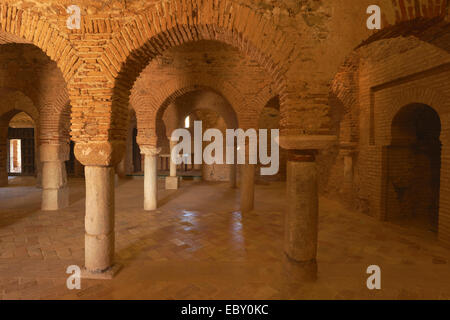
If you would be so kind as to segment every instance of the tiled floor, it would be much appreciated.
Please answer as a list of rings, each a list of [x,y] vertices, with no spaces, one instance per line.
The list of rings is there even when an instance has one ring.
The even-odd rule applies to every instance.
[[[450,299],[450,250],[443,247],[437,242],[434,233],[377,221],[370,217],[347,211],[336,202],[322,198],[320,202],[320,225],[318,263],[319,268],[318,281],[311,283],[297,283],[285,274],[282,260],[284,195],[285,184],[256,185],[256,210],[243,217],[237,210],[239,192],[219,183],[183,182],[181,190],[168,192],[160,190],[160,211],[152,213],[142,211],[143,193],[143,180],[123,180],[118,183],[116,195],[116,258],[124,267],[114,280],[82,280],[82,290],[67,290],[65,269],[73,264],[82,266],[84,246],[84,180],[70,180],[71,196],[71,207],[57,212],[40,212],[40,190],[35,188],[32,179],[17,178],[11,181],[9,188],[0,188],[0,298],[7,299],[120,299],[316,299],[346,299],[373,298],[404,299],[431,298]],[[369,291],[366,286],[366,268],[373,264],[380,265],[382,273],[382,291]]]

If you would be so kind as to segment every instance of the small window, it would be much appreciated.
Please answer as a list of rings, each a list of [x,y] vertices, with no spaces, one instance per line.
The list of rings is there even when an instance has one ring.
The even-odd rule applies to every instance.
[[[188,115],[185,119],[185,128],[190,128],[190,118]]]
[[[11,139],[10,142],[10,160],[9,158],[10,164],[10,173],[20,173],[22,172],[21,153],[21,140],[19,139]]]

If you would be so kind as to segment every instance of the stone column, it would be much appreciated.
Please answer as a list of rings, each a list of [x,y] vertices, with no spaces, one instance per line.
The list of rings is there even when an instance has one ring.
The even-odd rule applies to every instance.
[[[42,144],[40,147],[40,157],[42,164],[42,198],[41,211],[53,211],[65,208],[69,205],[69,192],[67,184],[67,174],[65,165],[65,161],[67,161],[69,156],[69,147],[61,144]]]
[[[341,188],[342,197],[348,207],[351,208],[353,203],[353,177],[354,173],[353,164],[353,159],[356,149],[350,147],[341,145],[340,155],[342,156],[343,163],[344,169],[343,175],[344,179],[342,182],[342,190]]]
[[[161,150],[159,148],[148,146],[143,146],[140,148],[142,155],[143,153],[145,157],[144,168],[144,210],[148,211],[152,211],[157,209],[158,194],[158,183],[157,166],[158,156]]]
[[[122,179],[126,178],[125,158],[125,156],[119,163],[116,167],[116,173],[119,178]]]
[[[172,156],[171,156],[173,148],[176,146],[177,142],[171,141],[170,142],[170,154],[169,158],[170,168],[170,176],[166,178],[166,189],[169,190],[174,190],[178,189],[179,185],[179,180],[176,174],[177,167],[175,162],[172,161]]]
[[[91,143],[77,143],[75,147],[75,154],[77,158],[85,167],[86,198],[85,231],[85,267],[82,272],[82,277],[94,279],[110,279],[119,271],[120,266],[114,263],[115,237],[114,225],[115,221],[114,216],[115,207],[114,182],[114,168],[120,160],[125,148],[124,142],[93,142]]]
[[[318,231],[318,197],[317,174],[314,151],[306,152],[291,151],[288,159],[287,170],[287,210],[285,218],[285,252],[289,258],[297,262],[305,264],[316,264],[317,243]]]
[[[86,188],[86,206],[85,227],[86,231],[85,238],[85,268],[91,272],[98,273],[104,272],[113,265],[114,251],[114,211],[115,207],[114,198],[114,171],[113,167],[90,166],[85,166]]]
[[[240,186],[240,202],[241,212],[244,213],[252,211],[254,207],[254,183],[255,169],[255,165],[249,164],[243,164],[245,165],[240,165],[241,169],[240,180],[241,181]]]

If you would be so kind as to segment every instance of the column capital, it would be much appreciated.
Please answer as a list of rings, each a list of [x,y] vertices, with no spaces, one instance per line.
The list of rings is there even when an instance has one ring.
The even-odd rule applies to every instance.
[[[76,158],[85,166],[98,166],[105,167],[114,166],[120,162],[125,151],[125,141],[99,141],[97,142],[77,142],[75,146],[74,151]]]
[[[158,147],[143,145],[145,146],[140,146],[141,155],[142,154],[152,156],[156,156],[160,154],[161,150],[161,148],[156,148]]]

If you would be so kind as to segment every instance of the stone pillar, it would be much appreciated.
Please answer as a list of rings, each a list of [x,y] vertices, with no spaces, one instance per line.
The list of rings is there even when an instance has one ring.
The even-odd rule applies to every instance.
[[[318,233],[318,197],[317,174],[314,151],[305,152],[299,151],[290,151],[287,167],[287,210],[285,218],[285,252],[288,258],[295,264],[315,270],[316,266],[317,243]]]
[[[171,156],[173,148],[176,146],[177,142],[171,141],[170,142],[170,154],[169,158],[170,168],[170,176],[166,178],[166,189],[169,190],[174,190],[178,189],[179,185],[179,180],[176,174],[177,167],[175,162],[172,161],[172,156]]]
[[[67,161],[69,156],[69,147],[64,145],[56,144],[42,144],[40,147],[40,157],[42,164],[42,198],[41,211],[53,211],[65,208],[69,205],[69,192],[67,184],[67,174],[65,165],[65,161]]]
[[[85,268],[91,272],[103,272],[113,265],[114,249],[114,173],[113,167],[85,166],[86,188],[86,207],[85,226],[86,230],[85,239]]]
[[[240,165],[241,169],[240,180],[241,181],[240,186],[240,204],[241,212],[244,213],[252,211],[254,207],[254,183],[255,169],[255,165],[249,164],[243,164],[245,165]]]
[[[119,271],[120,266],[114,263],[115,234],[114,227],[114,214],[115,208],[114,189],[114,168],[120,160],[125,148],[124,142],[93,142],[91,143],[77,143],[75,147],[75,154],[77,158],[85,167],[86,198],[85,231],[85,266],[82,272],[82,278],[101,279],[110,279]]]
[[[158,194],[158,183],[157,166],[158,156],[161,150],[158,148],[146,146],[142,146],[140,149],[142,154],[144,154],[145,158],[144,167],[144,210],[148,211],[152,211],[157,209]]]
[[[126,178],[125,158],[125,156],[119,163],[116,167],[116,173],[118,177],[122,179]]]
[[[350,142],[340,143],[340,151],[339,151],[343,164],[343,179],[342,184],[340,190],[341,196],[345,203],[347,207],[351,208],[353,203],[353,180],[354,178],[353,159],[356,152],[356,144]]]

